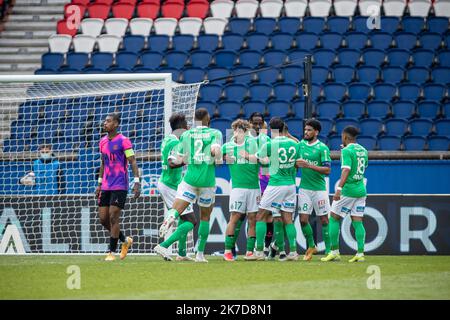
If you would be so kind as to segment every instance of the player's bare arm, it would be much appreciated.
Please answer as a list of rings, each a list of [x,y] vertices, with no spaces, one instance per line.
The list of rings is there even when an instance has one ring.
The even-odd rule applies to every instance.
[[[348,178],[350,171],[350,169],[348,168],[342,168],[340,180],[338,187],[333,197],[333,200],[337,201],[340,200],[341,194],[342,189],[346,182]]]
[[[296,161],[296,167],[299,168],[308,168],[317,172],[325,175],[329,175],[331,171],[331,167],[329,166],[318,166],[311,164],[305,160],[301,159],[300,159]]]
[[[133,175],[134,177],[139,179],[139,170],[137,164],[136,158],[133,154],[133,156],[128,157],[128,161],[132,169]],[[136,180],[135,180],[133,188],[134,198],[138,198],[140,195],[140,182]]]
[[[100,180],[103,176],[104,170],[104,162],[102,157],[99,173],[99,182],[97,187],[95,191],[95,195],[97,199],[98,198],[100,194],[101,190],[101,184]]]

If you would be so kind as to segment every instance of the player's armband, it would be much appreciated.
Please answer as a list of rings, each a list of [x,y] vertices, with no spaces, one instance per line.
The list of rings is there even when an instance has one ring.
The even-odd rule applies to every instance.
[[[127,149],[126,151],[125,149],[125,154],[126,158],[128,158],[135,155],[134,151],[132,150],[134,149]]]

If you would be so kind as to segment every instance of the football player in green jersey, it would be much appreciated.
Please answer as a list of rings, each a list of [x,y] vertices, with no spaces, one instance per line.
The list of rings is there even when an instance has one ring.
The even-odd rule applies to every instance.
[[[183,133],[180,138],[180,142],[177,147],[177,158],[176,163],[187,163],[187,171],[180,184],[178,185],[176,197],[172,207],[160,228],[160,237],[164,237],[168,230],[173,224],[176,219],[187,209],[189,205],[197,202],[200,208],[200,222],[198,232],[198,241],[197,254],[195,260],[197,262],[208,262],[204,256],[204,252],[210,228],[209,222],[211,213],[215,202],[216,181],[215,176],[215,165],[216,161],[222,158],[221,150],[222,140],[222,135],[220,131],[210,128],[210,117],[208,112],[205,108],[200,108],[195,111],[195,122],[199,125]],[[155,247],[155,251],[164,257],[168,256],[167,249],[159,245]],[[194,228],[193,224],[189,222],[185,222],[179,226],[188,231]]]
[[[158,183],[158,190],[168,210],[172,208],[176,196],[177,188],[182,179],[182,167],[185,163],[175,163],[176,159],[176,148],[179,143],[179,138],[188,128],[186,119],[184,114],[179,113],[175,113],[170,116],[169,122],[172,130],[172,133],[164,139],[161,146],[162,161],[162,173]],[[176,241],[178,241],[179,250],[176,259],[178,261],[194,260],[186,255],[186,247],[187,233],[181,232],[181,235],[176,234],[167,238],[166,240],[160,244],[162,247],[167,248]],[[189,205],[187,209],[180,216],[178,220],[178,226],[187,221],[188,221],[195,225],[196,223],[195,216],[193,212],[192,205]]]
[[[298,202],[298,207],[302,231],[307,241],[307,249],[303,260],[309,261],[317,251],[316,246],[314,242],[313,231],[308,218],[312,214],[313,208],[322,225],[322,236],[325,243],[326,250],[325,254],[329,254],[330,245],[328,227],[328,216],[330,209],[329,198],[326,186],[325,176],[330,174],[331,168],[331,161],[329,148],[322,142],[318,140],[318,136],[321,130],[321,125],[319,120],[311,119],[305,122],[304,139],[300,142],[301,146],[301,160],[297,160],[297,164],[301,169],[301,179]]]
[[[329,227],[329,231],[331,243],[331,252],[325,257],[320,260],[325,261],[331,261],[340,260],[339,247],[339,236],[341,221],[349,213],[352,220],[352,225],[355,230],[355,235],[357,242],[357,254],[348,262],[360,262],[364,261],[365,229],[363,225],[363,218],[365,207],[367,193],[364,181],[364,174],[368,164],[368,154],[367,150],[356,142],[356,138],[359,132],[358,129],[352,126],[348,126],[343,129],[342,136],[343,148],[341,152],[341,175],[338,187],[333,198]]]

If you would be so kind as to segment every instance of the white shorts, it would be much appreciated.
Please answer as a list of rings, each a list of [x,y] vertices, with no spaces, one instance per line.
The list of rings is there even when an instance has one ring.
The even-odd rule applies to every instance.
[[[179,185],[177,190],[176,197],[177,198],[193,204],[197,201],[200,207],[208,207],[212,206],[215,202],[215,195],[216,187],[202,188],[192,186],[188,184],[183,180]]]
[[[263,195],[261,199],[261,203],[259,207],[266,210],[271,211],[274,217],[280,216],[280,211],[292,213],[295,211],[296,199],[296,185],[291,185],[289,186],[267,186]]]
[[[363,217],[365,209],[366,197],[356,198],[341,196],[340,200],[336,201],[333,201],[331,209],[332,212],[344,218],[348,213],[352,216]]]
[[[233,188],[231,191],[229,201],[229,209],[230,213],[235,212],[246,214],[247,213],[254,213],[258,212],[259,205],[261,197],[260,189],[251,189],[237,188]]]
[[[167,208],[170,209],[172,208],[174,201],[176,197],[177,191],[169,187],[159,180],[158,183],[157,187],[160,194]],[[187,214],[193,212],[193,208],[191,203],[181,215]]]
[[[298,210],[299,214],[303,214],[312,215],[313,208],[317,216],[329,215],[330,207],[329,197],[327,191],[317,191],[302,189],[300,188],[298,198]]]

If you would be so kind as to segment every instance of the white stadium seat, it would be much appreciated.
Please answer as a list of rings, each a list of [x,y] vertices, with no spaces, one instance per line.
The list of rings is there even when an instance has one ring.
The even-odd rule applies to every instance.
[[[96,18],[86,18],[81,21],[81,29],[83,34],[88,35],[95,37],[99,36],[102,30],[104,22],[102,19]]]
[[[282,9],[283,9],[283,1],[279,0],[262,0],[260,4],[261,12],[262,17],[276,18],[280,17]]]
[[[70,47],[71,41],[72,43],[72,38],[70,35],[56,34],[49,37],[49,44],[50,52],[59,53],[67,53]]]
[[[178,24],[180,31],[181,34],[187,34],[195,36],[199,36],[200,30],[202,26],[202,19],[198,18],[190,17],[186,17],[179,20]]]
[[[219,36],[222,36],[224,32],[225,28],[227,24],[227,20],[223,18],[209,17],[210,18],[206,18],[203,22],[205,33],[206,34],[215,34]]]
[[[218,18],[228,18],[231,16],[234,6],[234,2],[230,0],[214,0],[210,5],[212,16]]]
[[[97,40],[99,47],[99,51],[101,52],[105,52],[116,53],[122,40],[122,38],[118,36],[112,35],[103,34],[98,37]]]
[[[307,0],[286,0],[284,4],[286,15],[286,16],[291,17],[303,17],[305,16],[306,8],[308,7],[308,3]]]
[[[124,18],[110,18],[105,21],[105,25],[106,33],[112,35],[116,35],[122,37],[125,35],[128,25],[128,20]]]
[[[350,17],[355,15],[355,13],[357,5],[357,0],[335,0],[333,5],[334,5],[335,12],[337,16],[339,16]]]
[[[237,15],[237,17],[242,18],[250,18],[250,19],[255,17],[259,6],[259,2],[255,0],[238,0],[235,6]]]
[[[130,21],[130,30],[132,35],[138,35],[147,36],[150,34],[152,26],[153,26],[153,20],[149,18],[135,18],[131,20]]]
[[[175,32],[177,25],[177,19],[173,18],[159,18],[154,21],[154,25],[156,34],[163,35],[167,35],[171,37],[175,34]]]
[[[404,13],[406,5],[406,0],[384,0],[383,3],[384,12],[386,16],[391,16],[402,17]]]
[[[96,38],[89,35],[88,35],[81,34],[77,35],[73,38],[74,50],[76,52],[91,53],[93,50],[96,42]]]
[[[450,18],[450,0],[435,0],[434,5],[433,3],[435,14],[436,16],[445,17],[446,17]]]
[[[410,15],[413,16],[427,17],[431,6],[431,0],[410,0],[408,4],[409,12],[410,10]]]
[[[316,17],[328,17],[332,3],[331,0],[315,0],[309,2],[309,7],[311,15],[311,16]]]
[[[359,7],[360,15],[363,16],[370,16],[374,14],[374,12],[371,7],[375,7],[374,6],[378,7],[378,8],[377,12],[380,14],[382,2],[382,0],[360,0],[359,3]]]

